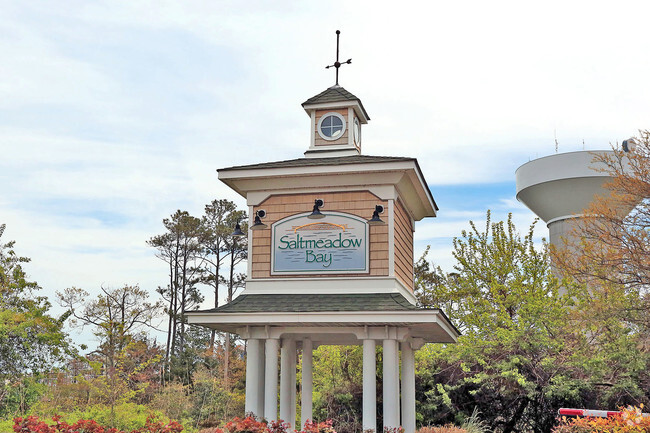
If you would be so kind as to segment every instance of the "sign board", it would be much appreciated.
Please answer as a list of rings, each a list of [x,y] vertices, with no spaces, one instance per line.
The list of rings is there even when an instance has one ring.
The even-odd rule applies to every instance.
[[[336,212],[327,212],[325,217],[320,219],[308,219],[308,213],[287,217],[272,224],[271,231],[271,274],[276,275],[302,274],[345,273],[369,273],[369,256],[368,245],[369,231],[367,221],[363,218],[348,214]]]

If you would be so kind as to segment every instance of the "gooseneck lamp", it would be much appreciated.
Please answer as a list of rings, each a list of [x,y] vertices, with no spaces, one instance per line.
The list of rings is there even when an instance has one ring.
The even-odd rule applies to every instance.
[[[376,205],[372,215],[372,217],[368,222],[369,225],[376,225],[385,224],[385,223],[379,216],[380,213],[383,213],[384,209],[385,208],[381,205]]]
[[[316,199],[313,208],[312,213],[307,217],[310,219],[320,219],[325,217],[325,215],[320,212],[320,207],[324,206],[324,201],[321,199]]]
[[[264,210],[260,209],[260,210],[256,211],[253,225],[251,226],[251,230],[260,230],[264,229],[268,226],[260,220],[266,216],[266,212]]]
[[[245,234],[241,229],[239,222],[237,222],[234,230],[231,234],[231,236],[237,236],[235,237],[241,236],[245,236]]]

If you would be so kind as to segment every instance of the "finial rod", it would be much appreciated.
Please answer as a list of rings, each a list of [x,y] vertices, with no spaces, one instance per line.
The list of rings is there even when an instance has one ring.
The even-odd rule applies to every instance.
[[[336,60],[334,64],[325,67],[328,69],[331,67],[335,67],[336,69],[336,81],[335,85],[338,86],[339,84],[339,69],[342,64],[351,64],[351,59],[349,59],[343,63],[339,62],[339,46],[340,30],[336,30],[337,39],[336,50]]]

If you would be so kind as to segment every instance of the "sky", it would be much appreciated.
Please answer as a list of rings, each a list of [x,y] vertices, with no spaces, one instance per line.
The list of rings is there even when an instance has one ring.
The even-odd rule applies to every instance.
[[[53,298],[55,292],[75,285],[96,295],[100,288],[136,284],[152,293],[166,281],[166,268],[145,241],[164,232],[162,220],[179,208],[199,217],[210,200],[226,197],[244,208],[245,201],[217,180],[217,168],[302,157],[309,144],[310,121],[300,104],[334,84],[334,72],[324,68],[335,60],[335,30],[341,30],[341,59],[353,58],[340,69],[340,84],[361,99],[372,120],[363,129],[363,154],[416,157],[438,205],[439,215],[416,224],[416,257],[430,244],[429,259],[449,271],[453,265],[452,240],[474,220],[482,226],[489,208],[497,221],[511,212],[518,228],[525,233],[535,216],[515,199],[515,169],[533,159],[559,152],[606,149],[650,126],[650,64],[647,22],[650,6],[647,2],[561,1],[530,2],[474,1],[249,1],[0,1],[0,223],[8,225],[1,241],[16,240],[16,252],[33,260],[25,267],[30,277],[43,287],[41,294]],[[548,234],[544,224],[537,224],[537,241]]]

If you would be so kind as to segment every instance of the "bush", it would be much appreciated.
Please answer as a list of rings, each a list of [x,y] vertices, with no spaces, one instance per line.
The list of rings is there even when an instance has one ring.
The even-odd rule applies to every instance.
[[[102,426],[115,428],[119,431],[125,431],[129,432],[135,430],[140,429],[145,427],[148,419],[152,417],[165,423],[169,423],[171,419],[161,412],[150,408],[146,406],[133,403],[123,403],[113,407],[102,405],[94,405],[79,409],[67,412],[62,412],[55,407],[54,408],[42,407],[38,404],[29,414],[44,419],[48,418],[53,414],[57,414],[59,419],[69,424],[75,423],[81,420],[93,420]]]
[[[562,417],[560,424],[553,429],[553,433],[608,433],[612,432],[621,433],[650,433],[650,417],[643,417],[642,412],[643,405],[640,407],[630,407],[621,410],[621,414],[606,418],[581,417],[570,419]]]
[[[200,430],[200,433],[286,433],[290,425],[281,420],[268,422],[256,420],[254,417],[250,416],[243,419],[237,417],[224,425],[223,429],[219,428],[206,429]],[[332,421],[328,420],[324,422],[315,422],[308,419],[303,429],[295,433],[337,433],[332,427]]]
[[[57,416],[52,417],[53,424],[49,424],[43,421],[39,421],[38,417],[32,416],[25,418],[15,418],[13,429],[14,433],[127,433],[116,428],[108,428],[101,425],[93,420],[79,420],[71,425],[61,420],[61,417]],[[165,424],[151,416],[146,421],[144,427],[133,430],[129,433],[182,433],[183,427],[175,421]]]
[[[456,426],[452,424],[448,424],[444,426],[427,426],[419,428],[416,433],[468,433],[465,429]]]

